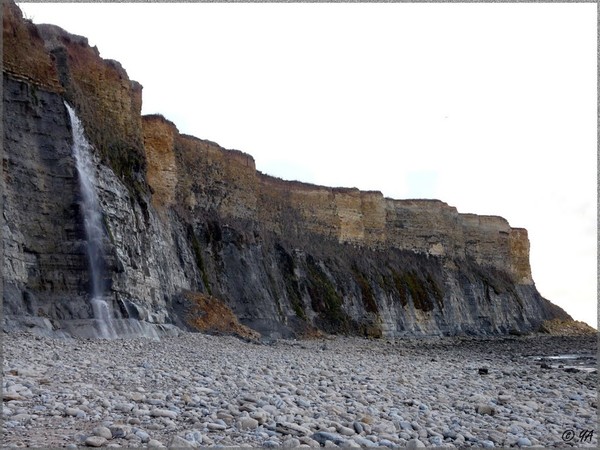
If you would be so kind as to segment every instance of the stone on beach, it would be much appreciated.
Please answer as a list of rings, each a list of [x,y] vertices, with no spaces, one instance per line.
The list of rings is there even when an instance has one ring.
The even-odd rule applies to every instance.
[[[104,445],[107,441],[107,439],[103,437],[99,436],[90,436],[85,440],[85,444],[88,446],[95,447],[100,447]]]
[[[155,409],[151,411],[150,410],[150,415],[156,417],[165,417],[169,418],[174,419],[177,417],[177,413],[175,411],[160,409]]]
[[[407,442],[406,448],[409,449],[423,448],[426,447],[424,443],[421,441],[417,439],[412,439]]]
[[[113,438],[112,433],[110,429],[106,427],[102,426],[98,426],[92,431],[93,435],[105,438],[108,440]]]

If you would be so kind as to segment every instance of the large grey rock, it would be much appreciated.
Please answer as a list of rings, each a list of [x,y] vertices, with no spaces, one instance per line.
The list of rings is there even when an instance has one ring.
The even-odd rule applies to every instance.
[[[328,441],[330,441],[337,445],[343,446],[346,443],[347,439],[336,433],[327,432],[319,431],[311,435],[311,438],[316,441],[323,445]]]
[[[426,446],[423,442],[417,439],[412,439],[408,441],[406,447],[408,449],[425,448]]]
[[[102,426],[97,427],[92,430],[93,435],[101,437],[106,439],[108,440],[113,438],[112,433],[110,429],[106,427]]]
[[[493,406],[484,404],[481,404],[476,406],[476,411],[478,414],[494,416],[496,412],[496,410]]]
[[[99,436],[89,436],[85,441],[85,445],[93,447],[101,447],[106,444],[107,440],[103,437]]]
[[[174,436],[171,440],[169,444],[169,448],[194,448],[199,447],[197,446],[199,445],[194,442],[189,441],[182,437],[178,436]]]
[[[255,429],[259,426],[257,425],[259,424],[257,420],[249,417],[244,417],[239,419],[238,425],[241,430]]]

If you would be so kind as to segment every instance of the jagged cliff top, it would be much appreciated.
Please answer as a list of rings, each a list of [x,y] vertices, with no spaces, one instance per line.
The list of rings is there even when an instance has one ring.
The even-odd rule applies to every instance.
[[[47,55],[47,51],[67,43],[79,46],[87,52],[91,50],[97,59],[118,72],[119,76],[129,81],[127,73],[120,62],[101,58],[97,47],[90,47],[86,37],[73,34],[56,25],[48,24],[35,25],[24,19],[20,10],[13,2],[5,2],[5,22],[9,21],[14,28],[20,29],[23,34],[23,22],[34,48],[27,51],[32,55],[26,60],[22,54],[12,55],[13,50],[5,51],[5,66],[10,71],[16,68],[16,73],[32,72],[26,61],[44,61],[45,72],[41,83],[58,90],[62,88],[58,82],[57,73]],[[257,172],[261,181],[285,190],[300,190],[339,193],[362,196],[372,196],[379,197],[389,202],[408,207],[443,209],[458,213],[456,208],[439,199],[396,199],[389,197],[385,197],[381,191],[373,190],[362,191],[355,187],[333,186],[318,185],[300,180],[287,180],[258,171]],[[148,121],[159,121],[172,128],[175,133],[183,138],[206,144],[214,150],[222,152],[224,157],[240,161],[245,165],[255,166],[255,159],[251,154],[235,149],[227,149],[212,141],[188,134],[180,133],[175,123],[160,114],[143,115],[142,119]],[[499,216],[489,215],[479,215],[468,213],[459,213],[466,222],[475,222],[479,225],[483,224],[488,225],[494,224],[503,228],[509,225],[507,220]],[[141,86],[138,82],[130,80],[132,88],[141,90]],[[5,50],[12,39],[6,39],[7,28],[5,24]]]
[[[30,21],[24,19],[21,11],[13,1],[3,1],[3,71],[54,92],[62,92],[63,88],[58,80],[58,74],[50,56],[46,51],[44,43],[37,26]]]
[[[100,70],[104,73],[97,81],[95,91],[99,104],[91,112],[81,111],[84,121],[92,136],[97,113],[101,114],[104,121],[110,119],[114,125],[116,142],[98,150],[107,155],[108,159],[114,161],[113,167],[127,170],[119,160],[119,154],[111,154],[112,149],[133,146],[132,154],[140,154],[144,145],[137,136],[141,121],[162,123],[181,139],[205,145],[212,152],[220,152],[227,161],[252,169],[256,168],[253,156],[242,151],[226,149],[214,142],[194,136],[180,133],[175,124],[161,114],[141,115],[141,85],[129,79],[126,71],[118,61],[102,59],[96,47],[90,47],[87,38],[70,33],[58,26],[45,24],[37,26],[23,18],[20,9],[12,2],[4,2],[5,37],[4,70],[14,75],[33,77],[34,81],[52,90],[60,91],[64,89],[58,81],[58,74],[49,53],[62,46],[66,46],[72,67],[70,77],[83,77],[86,70]],[[458,214],[465,225],[501,230],[511,229],[507,220],[499,216],[458,213],[457,209],[438,199],[396,199],[384,196],[379,190],[362,191],[354,187],[330,187],[297,180],[288,180],[256,171],[257,181],[283,191],[316,192],[371,198],[396,206],[420,209],[454,215]],[[140,96],[124,103],[133,105],[131,110],[119,111],[110,106],[125,95]],[[68,96],[74,96],[76,101],[80,87],[67,91]],[[138,157],[137,167],[144,168],[143,158]],[[23,41],[29,43],[25,53],[23,50]],[[85,84],[95,80],[82,79]],[[126,164],[130,164],[131,159],[128,155]],[[15,39],[16,33],[19,46]],[[120,133],[125,139],[119,138]]]
[[[474,221],[478,224],[495,224],[502,227],[508,227],[509,223],[505,218],[495,215],[479,215],[471,213],[458,213],[458,209],[439,199],[426,199],[422,198],[404,199],[397,199],[384,196],[382,192],[377,190],[361,190],[355,187],[331,186],[320,185],[299,180],[288,180],[256,170],[260,181],[285,190],[300,190],[352,194],[360,196],[375,196],[398,205],[440,209],[441,208],[447,209],[458,214],[467,221]],[[173,129],[173,132],[183,138],[208,145],[227,156],[240,157],[246,165],[250,161],[255,165],[255,161],[252,155],[242,151],[233,149],[227,149],[210,140],[183,133],[179,134],[176,124],[168,119],[164,115],[157,113],[142,116],[144,120],[160,122]],[[525,230],[520,228],[512,228],[516,230]]]

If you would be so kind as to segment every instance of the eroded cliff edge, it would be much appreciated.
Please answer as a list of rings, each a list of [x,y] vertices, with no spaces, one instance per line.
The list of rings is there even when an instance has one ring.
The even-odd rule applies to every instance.
[[[159,115],[141,117],[142,89],[117,62],[104,60],[86,39],[49,25],[36,26],[24,19],[14,3],[3,3],[4,62],[3,67],[4,142],[3,171],[4,316],[8,324],[35,323],[54,328],[68,327],[68,322],[91,317],[88,274],[76,171],[71,151],[71,126],[63,103],[65,99],[76,108],[97,155],[97,184],[106,230],[107,295],[117,315],[154,323],[173,323],[183,327],[193,325],[193,315],[203,314],[194,303],[197,293],[225,303],[243,323],[267,335],[280,336],[310,334],[318,330],[368,335],[473,334],[525,332],[537,329],[544,320],[570,318],[564,311],[541,297],[535,287],[529,265],[529,244],[526,230],[511,228],[504,218],[459,213],[456,209],[438,200],[392,200],[379,193],[345,188],[331,188],[281,180],[256,171],[253,157],[238,151],[226,150],[211,142],[179,133],[175,125]]]

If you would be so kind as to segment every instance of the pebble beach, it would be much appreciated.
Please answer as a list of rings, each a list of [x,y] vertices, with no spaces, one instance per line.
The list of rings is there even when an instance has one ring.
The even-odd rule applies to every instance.
[[[598,337],[516,336],[488,339],[464,338],[388,339],[371,340],[341,337],[300,341],[249,342],[235,337],[188,333],[161,339],[95,340],[40,337],[25,333],[3,334],[3,406],[2,441],[4,447],[128,447],[132,448],[257,447],[269,448],[326,447],[448,448],[541,447],[548,448],[597,447],[597,372],[589,363],[595,364]]]

